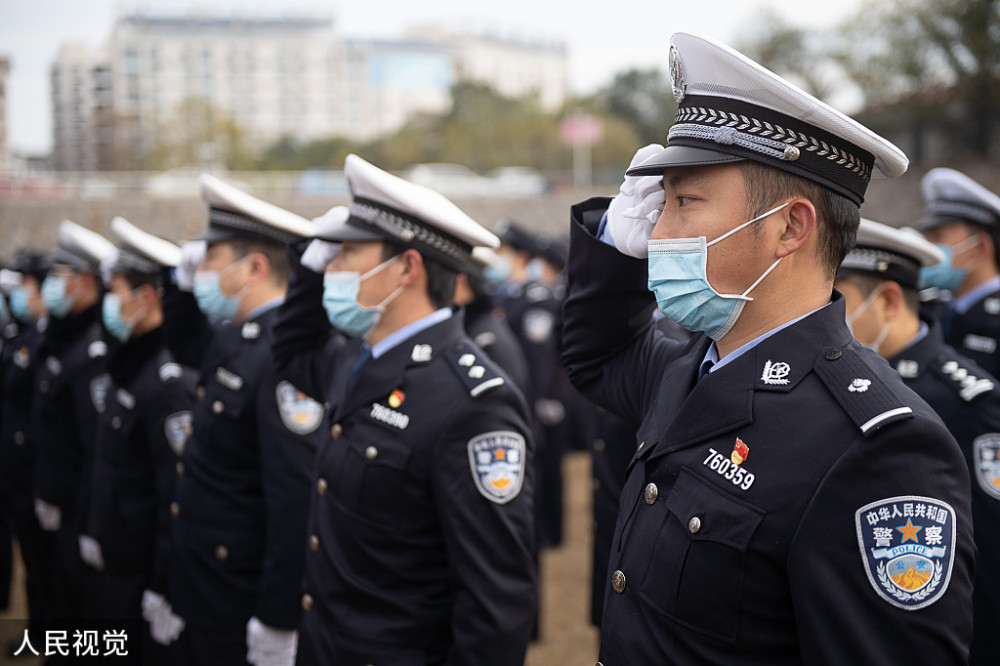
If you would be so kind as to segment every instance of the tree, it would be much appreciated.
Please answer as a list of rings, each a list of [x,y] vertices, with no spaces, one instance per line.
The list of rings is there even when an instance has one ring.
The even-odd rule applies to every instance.
[[[654,68],[645,70],[631,69],[615,75],[610,85],[598,92],[594,97],[593,102],[596,108],[602,112],[619,118],[633,127],[640,144],[657,143],[665,143],[666,134],[676,112],[677,105],[673,98],[669,77],[660,70]]]
[[[180,103],[169,119],[161,125],[149,157],[150,166],[157,169],[166,169],[184,167],[215,168],[224,167],[231,170],[239,170],[253,168],[253,157],[242,129],[238,124],[223,113],[200,98],[190,98]]]

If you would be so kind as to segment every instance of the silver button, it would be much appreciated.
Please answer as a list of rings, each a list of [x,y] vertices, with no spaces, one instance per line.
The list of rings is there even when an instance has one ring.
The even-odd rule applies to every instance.
[[[365,448],[364,454],[367,460],[374,460],[378,455],[378,450],[374,445],[370,445]]]
[[[620,570],[615,570],[612,576],[612,587],[616,593],[620,593],[624,592],[626,585],[626,579],[624,573]]]
[[[122,422],[120,416],[114,416],[111,420],[111,424],[113,429],[117,430],[121,428]]]
[[[326,480],[320,477],[317,482],[317,491],[320,496],[322,496],[326,494],[328,488],[328,484]]]
[[[658,495],[658,488],[655,483],[650,483],[646,485],[644,492],[644,499],[647,504],[650,505],[654,504],[656,502]]]
[[[784,159],[791,161],[794,161],[798,159],[800,155],[800,151],[797,147],[793,146],[787,146],[783,152]]]
[[[177,476],[182,476],[184,472],[184,466],[182,462],[178,461],[175,467]]]
[[[179,504],[176,502],[172,502],[170,505],[170,511],[171,515],[175,518],[179,516]]]
[[[593,447],[595,452],[604,452],[606,444],[605,440],[601,438],[594,439]]]
[[[309,547],[311,551],[316,552],[319,550],[319,538],[315,535],[311,535],[309,538]]]
[[[227,560],[229,555],[227,547],[223,545],[220,545],[215,548],[214,552],[215,556],[218,560],[223,561]]]
[[[212,403],[212,412],[215,414],[221,414],[224,408],[223,402],[217,400]]]
[[[313,598],[308,594],[304,594],[301,599],[301,603],[303,610],[307,611],[311,611],[313,607]]]
[[[695,534],[701,529],[702,523],[699,517],[695,516],[689,520],[688,527],[690,533]]]
[[[14,440],[15,444],[19,446],[24,444],[25,439],[23,431],[17,431],[14,435]]]
[[[196,390],[196,396],[199,400],[204,398],[206,394],[206,390],[204,386],[198,386]]]
[[[330,431],[332,439],[339,439],[343,432],[343,428],[341,424],[337,423],[332,426]]]

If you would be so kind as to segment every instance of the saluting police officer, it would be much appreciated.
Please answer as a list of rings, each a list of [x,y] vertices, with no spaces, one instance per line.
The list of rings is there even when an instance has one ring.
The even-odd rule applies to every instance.
[[[37,444],[36,467],[36,514],[45,536],[47,595],[55,617],[69,619],[96,615],[95,577],[80,557],[79,536],[86,513],[98,415],[104,410],[109,378],[106,370],[108,351],[100,321],[100,301],[103,289],[100,278],[100,263],[115,253],[114,245],[102,236],[70,221],[63,221],[59,228],[58,246],[51,255],[52,266],[42,285],[42,296],[50,317],[40,355],[33,423]]]
[[[119,216],[111,222],[111,232],[118,245],[117,255],[104,270],[108,289],[103,298],[102,317],[107,332],[122,345],[109,355],[108,370],[111,379],[104,411],[99,418],[91,500],[81,542],[81,558],[99,572],[101,618],[140,620],[143,596],[165,596],[171,526],[169,508],[173,499],[180,455],[191,429],[191,411],[197,379],[194,370],[177,364],[166,348],[162,333],[163,312],[160,291],[161,267],[179,264],[180,247],[144,232]],[[144,655],[151,664],[166,657],[160,647],[146,642]]]
[[[621,501],[609,566],[601,645],[602,664],[735,664],[966,663],[971,636],[973,545],[968,472],[960,449],[939,418],[882,360],[853,340],[845,322],[844,298],[832,288],[835,273],[854,240],[862,198],[871,175],[898,176],[908,161],[895,146],[726,46],[680,32],[672,37],[670,72],[679,110],[664,147],[639,150],[616,199],[593,199],[574,207],[564,357],[573,380],[586,394],[628,420],[641,422]],[[669,341],[652,328],[649,289],[664,315],[698,334],[687,344]]]
[[[303,269],[296,273],[278,326],[277,363],[306,390],[326,394],[333,405],[329,438],[320,449],[309,521],[308,558],[299,659],[300,664],[523,664],[536,604],[532,509],[532,445],[523,396],[510,380],[464,332],[462,317],[451,308],[456,274],[469,269],[473,245],[497,246],[497,239],[441,195],[387,173],[351,154],[344,168],[353,195],[350,210],[334,209],[318,222],[318,238],[303,252]],[[327,356],[329,322],[353,338],[334,360]]]
[[[920,395],[941,417],[962,448],[972,477],[972,508],[979,565],[976,571],[974,600],[974,629],[970,664],[985,666],[997,663],[994,631],[1000,621],[1000,576],[991,563],[1000,559],[1000,386],[993,376],[943,342],[940,324],[920,317],[917,290],[920,269],[935,265],[944,259],[943,253],[913,230],[899,230],[862,218],[855,248],[844,258],[835,285],[843,294],[854,338],[886,358],[907,385]]]
[[[171,512],[174,518],[168,605],[147,612],[170,628],[168,639],[179,633],[180,664],[292,664],[295,655],[310,482],[324,408],[274,375],[271,353],[272,324],[287,287],[288,266],[284,247],[287,242],[311,234],[312,226],[306,219],[254,197],[212,176],[201,176],[202,195],[209,207],[208,229],[202,236],[208,251],[188,243],[175,273],[176,285],[166,284],[164,328],[168,345],[176,361],[201,370],[190,435],[183,452]]]
[[[935,310],[943,321],[945,342],[973,360],[994,376],[1000,375],[1000,243],[1000,198],[962,173],[949,168],[936,168],[928,172],[921,181],[928,214],[916,224],[927,238],[938,245],[946,255],[944,261],[923,271],[924,287],[944,290],[951,298]]]
[[[3,329],[3,348],[0,354],[0,504],[5,509],[18,543],[25,569],[25,585],[31,633],[40,640],[47,611],[42,582],[42,564],[43,558],[40,528],[34,510],[34,475],[36,456],[36,438],[32,423],[32,404],[35,397],[35,374],[46,321],[45,308],[40,289],[49,267],[48,257],[36,251],[22,250],[8,263],[8,269],[16,278],[7,297],[10,305],[11,320]]]

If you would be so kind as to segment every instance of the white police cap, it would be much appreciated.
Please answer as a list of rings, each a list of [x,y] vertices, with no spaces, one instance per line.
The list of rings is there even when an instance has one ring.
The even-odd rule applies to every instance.
[[[116,251],[115,246],[101,235],[69,220],[65,220],[60,223],[57,246],[52,254],[52,263],[67,265],[78,271],[84,271],[99,274],[102,263],[113,257]]]
[[[472,249],[476,246],[499,247],[499,239],[438,192],[394,176],[384,171],[352,153],[346,157],[345,172],[352,194],[349,217],[340,228],[325,232],[319,237],[331,241],[388,241],[416,249],[427,256],[459,272],[467,271],[472,264]]]
[[[944,258],[943,252],[914,229],[906,228],[897,229],[874,221],[862,218],[858,229],[856,245],[846,256],[838,272],[838,278],[854,272],[868,273],[887,280],[895,281],[906,287],[918,288],[920,269],[940,263]]]
[[[147,275],[156,275],[162,267],[173,267],[179,265],[181,258],[181,248],[173,243],[142,230],[119,215],[113,219],[111,225],[111,232],[118,245],[117,255],[108,272],[115,273],[135,272]]]
[[[307,219],[275,205],[259,199],[211,175],[202,174],[199,179],[202,197],[209,207],[209,228],[198,238],[210,243],[241,238],[272,244],[283,245],[296,239],[312,236],[313,226]]]
[[[675,33],[671,40],[669,63],[672,88],[679,107],[663,151],[629,170],[628,175],[658,175],[669,167],[710,165],[749,160],[772,166],[820,184],[860,205],[871,176],[896,177],[904,173],[909,163],[904,153],[892,143],[734,50],[710,39],[686,33]]]
[[[917,224],[918,228],[924,230],[957,221],[966,221],[982,225],[994,229],[1000,229],[1000,197],[959,171],[948,168],[936,168],[927,172],[921,180],[921,187],[926,206],[926,214]]]

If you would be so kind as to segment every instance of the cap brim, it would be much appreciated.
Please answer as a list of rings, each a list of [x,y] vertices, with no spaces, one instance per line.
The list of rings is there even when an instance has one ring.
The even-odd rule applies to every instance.
[[[675,144],[667,146],[664,150],[639,164],[628,169],[625,175],[632,176],[639,176],[662,175],[664,169],[685,166],[705,166],[743,161],[745,158],[721,152],[689,146]]]
[[[192,240],[203,241],[210,244],[214,243],[232,240],[239,237],[238,233],[210,226],[201,234]]]
[[[354,223],[350,222],[352,218],[348,218],[333,228],[324,232],[315,235],[317,239],[333,242],[356,242],[379,241],[388,240],[387,236],[380,233],[362,222]]]

